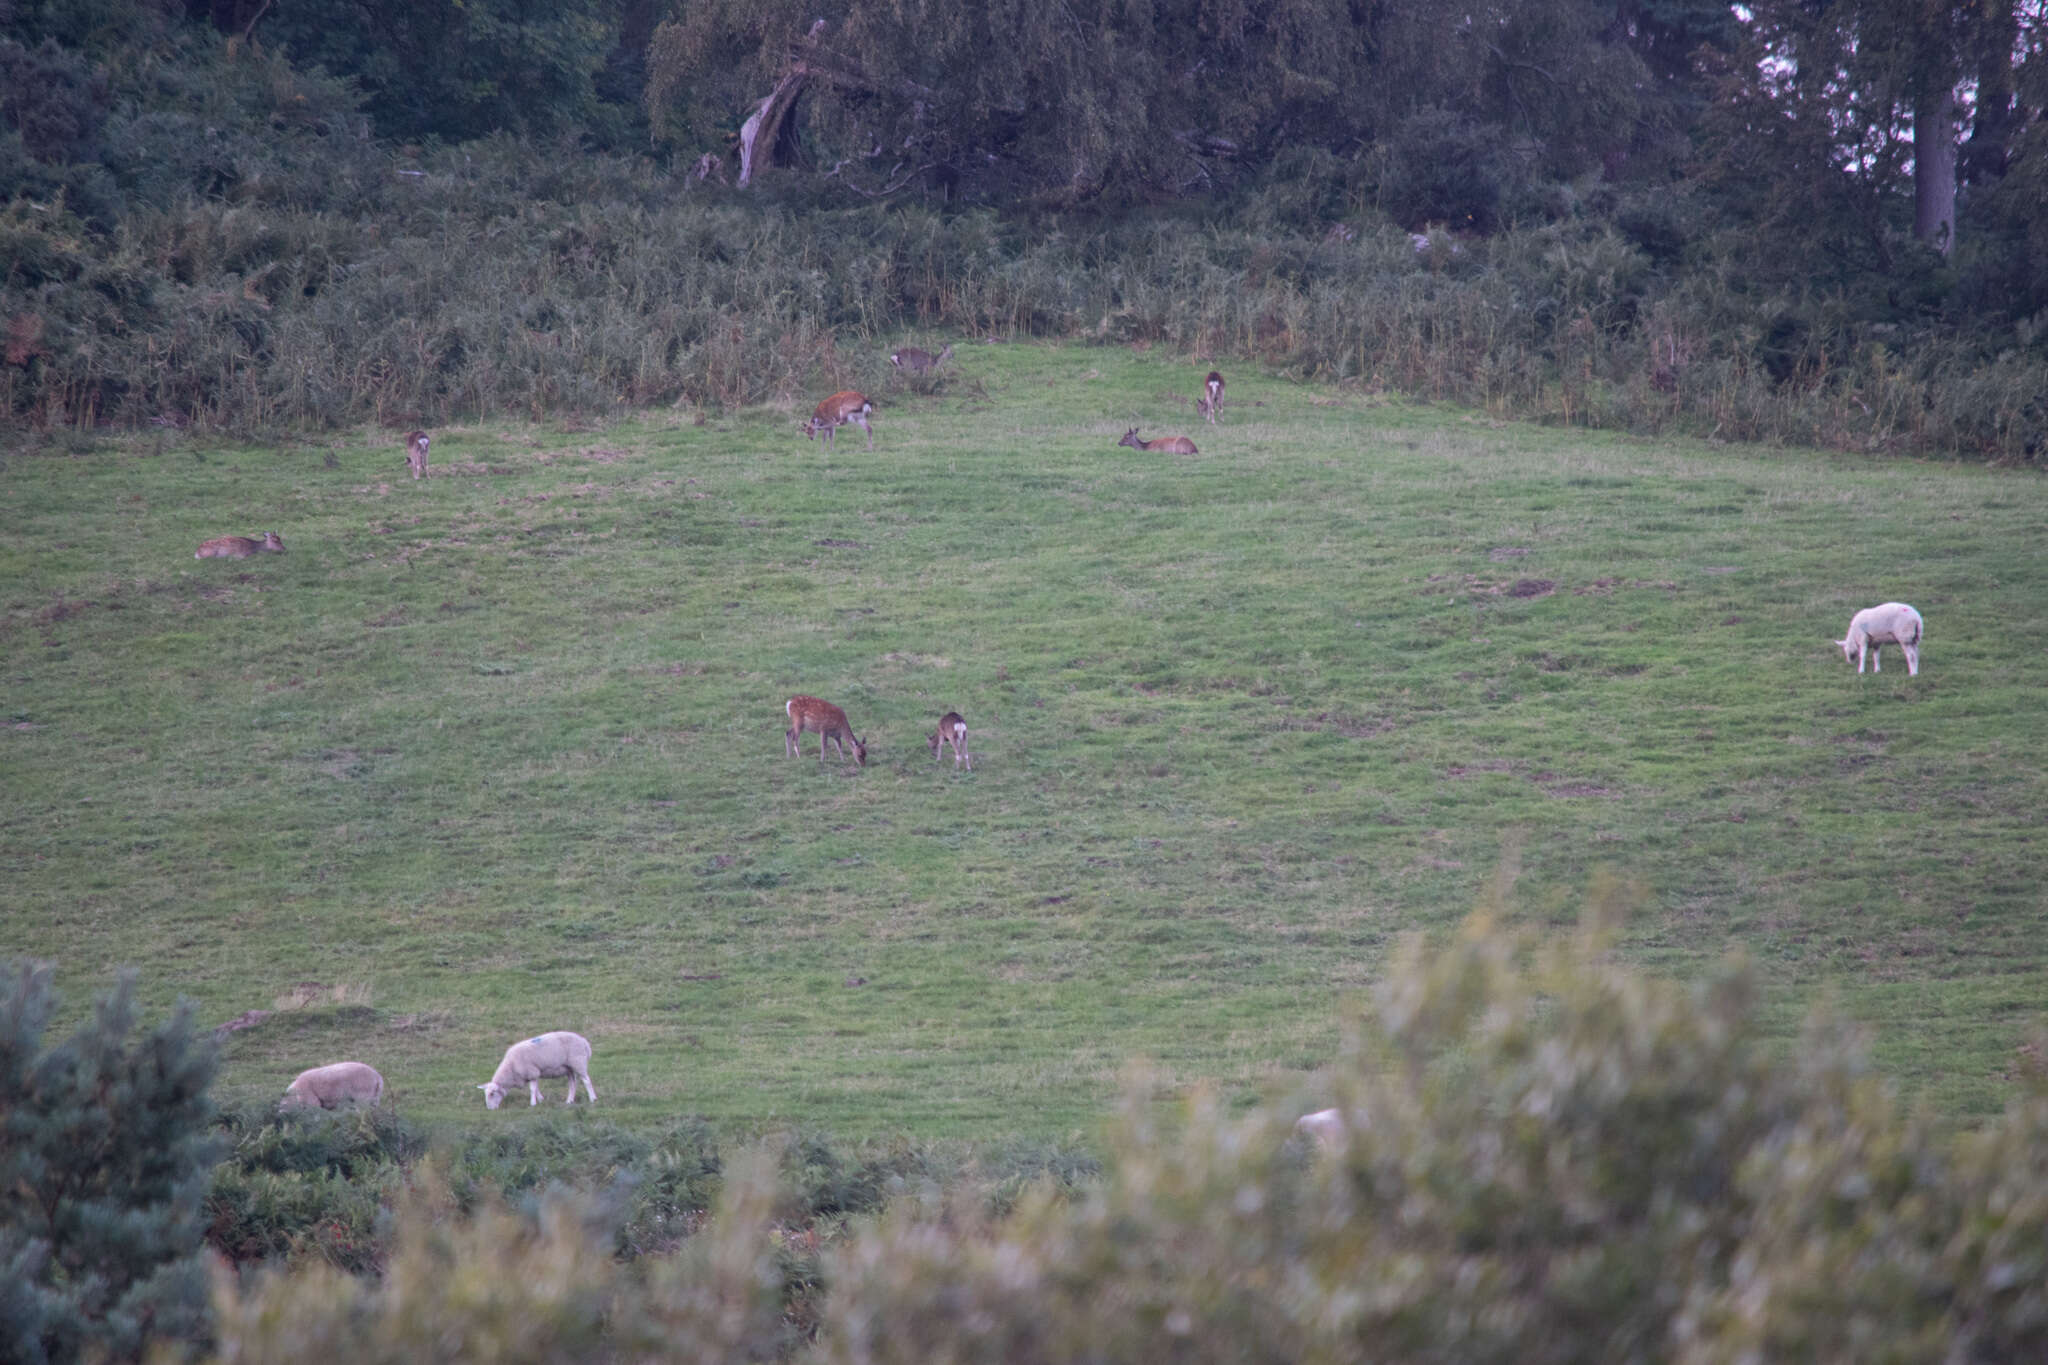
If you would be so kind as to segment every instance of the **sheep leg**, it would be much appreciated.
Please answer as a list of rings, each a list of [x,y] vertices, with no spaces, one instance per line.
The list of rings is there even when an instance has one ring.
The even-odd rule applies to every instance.
[[[1874,642],[1871,647],[1873,672],[1881,672],[1881,660],[1882,642]]]
[[[542,1103],[542,1097],[538,1079],[529,1080],[530,1107],[537,1106]]]
[[[1910,676],[1917,676],[1918,653],[1916,645],[1910,644],[1902,644],[1901,647],[1906,657]]]
[[[594,1104],[597,1099],[587,1071],[581,1074],[581,1079],[588,1098],[589,1103]],[[574,1082],[572,1078],[572,1096],[574,1089]]]
[[[569,1086],[567,1095],[564,1102],[569,1105],[573,1105],[577,1087],[577,1078],[576,1073],[572,1071],[569,1075]]]

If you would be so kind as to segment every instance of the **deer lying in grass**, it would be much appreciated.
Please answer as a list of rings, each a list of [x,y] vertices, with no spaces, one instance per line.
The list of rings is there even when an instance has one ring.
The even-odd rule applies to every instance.
[[[840,708],[815,697],[800,695],[786,701],[785,710],[791,724],[785,733],[786,757],[798,757],[800,736],[807,731],[817,733],[821,742],[820,756],[821,768],[824,763],[828,746],[836,745],[843,759],[849,743],[858,766],[865,766],[867,748],[864,741],[854,735],[845,712]]]
[[[1225,382],[1219,371],[1212,370],[1207,376],[1205,382],[1205,396],[1197,399],[1198,411],[1212,424],[1217,423],[1218,415],[1222,401]]]
[[[425,431],[415,430],[407,436],[407,458],[413,480],[418,480],[427,477],[430,437]]]
[[[904,347],[890,355],[890,364],[902,371],[920,376],[935,370],[953,354],[953,347],[949,343],[936,356],[917,347]]]
[[[827,443],[831,444],[836,426],[853,423],[867,433],[867,448],[873,450],[872,430],[868,420],[872,410],[872,403],[860,392],[848,390],[836,393],[821,402],[805,426],[807,440],[822,432]]]
[[[270,531],[264,533],[260,540],[239,536],[223,536],[207,540],[201,544],[195,554],[195,559],[219,557],[226,558],[247,558],[259,552],[283,552],[285,548],[277,532]]]
[[[1147,441],[1139,439],[1135,427],[1129,430],[1119,442],[1119,446],[1128,446],[1139,450],[1191,455],[1200,453],[1193,442],[1185,436],[1174,436]]]
[[[965,748],[967,729],[964,719],[956,712],[949,711],[940,719],[937,731],[928,737],[928,745],[935,762],[939,758],[941,746],[951,744],[956,770],[962,765],[963,759],[967,770],[972,771],[972,760]]]

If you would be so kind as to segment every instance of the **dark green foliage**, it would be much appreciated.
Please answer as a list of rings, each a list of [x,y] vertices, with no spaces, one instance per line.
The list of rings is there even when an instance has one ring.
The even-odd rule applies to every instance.
[[[1395,129],[1390,141],[1391,169],[1382,184],[1381,202],[1395,221],[1415,230],[1438,224],[1469,232],[1492,233],[1499,225],[1499,210],[1504,191],[1518,170],[1506,153],[1504,129],[1479,124],[1452,110],[1434,107],[1412,114]]]
[[[42,1037],[54,1005],[49,969],[17,963],[0,984],[0,1191],[0,1260],[9,1288],[0,1292],[0,1340],[10,1343],[9,1359],[67,1361],[86,1356],[138,1357],[148,1339],[194,1340],[206,1330],[204,1277],[200,1257],[200,1208],[215,1147],[206,1130],[212,1109],[206,1093],[216,1066],[213,1048],[193,1040],[188,1007],[139,1037],[133,973],[123,973],[88,1021],[61,1045],[45,1048]]]
[[[76,51],[63,48],[49,38],[33,51],[12,40],[0,39],[0,121],[19,136],[28,154],[42,163],[59,165],[89,160],[97,153],[99,129],[106,118],[109,92],[104,74],[96,73]]]
[[[399,0],[355,0],[347,4],[314,8],[282,4],[261,19],[260,39],[289,53],[294,62],[350,80],[364,92],[364,109],[381,135],[399,139],[438,138],[456,142],[503,132],[544,135],[568,128],[595,128],[616,139],[633,112],[637,90],[622,103],[601,98],[596,84],[615,42],[614,16],[619,6],[599,0],[552,4],[545,0],[488,0],[457,5],[422,5]]]

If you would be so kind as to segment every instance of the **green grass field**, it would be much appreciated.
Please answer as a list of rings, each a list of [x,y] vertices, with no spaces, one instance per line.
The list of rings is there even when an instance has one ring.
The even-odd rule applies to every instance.
[[[430,1122],[485,1122],[477,1086],[512,1039],[556,1027],[589,1035],[601,1113],[631,1123],[692,1112],[737,1135],[792,1123],[850,1136],[1053,1137],[1090,1132],[1130,1058],[1151,1060],[1168,1090],[1208,1078],[1236,1097],[1307,1084],[1400,932],[1448,929],[1504,879],[1510,912],[1535,926],[1571,925],[1590,883],[1611,873],[1640,888],[1623,952],[1678,977],[1736,949],[1758,960],[1770,1018],[1787,1039],[1821,998],[1874,1026],[1880,1062],[1952,1120],[1994,1112],[2048,989],[2041,841],[2048,782],[2048,488],[2037,474],[1539,429],[1232,372],[1222,427],[1193,424],[1202,362],[1102,349],[967,344],[935,397],[890,386],[878,355],[862,374],[880,401],[873,454],[849,427],[829,449],[796,433],[810,402],[704,422],[665,412],[598,432],[494,422],[435,432],[432,479],[412,483],[395,432],[260,449],[145,436],[85,453],[10,456],[0,478],[0,954],[55,959],[74,1013],[121,963],[138,965],[153,1003],[190,994],[208,1026],[255,1007],[280,1012],[227,1042],[223,1098],[275,1095],[300,1067],[351,1056],[379,1066],[403,1110]],[[1927,617],[1922,674],[1856,675],[1831,646],[1855,609],[1897,597]],[[869,767],[783,758],[783,700],[802,691],[840,703],[872,747]],[[923,739],[948,707],[969,720],[973,773],[932,762]],[[195,562],[202,538],[279,530],[285,555]],[[1132,423],[1197,439],[1197,457],[1118,448]]]

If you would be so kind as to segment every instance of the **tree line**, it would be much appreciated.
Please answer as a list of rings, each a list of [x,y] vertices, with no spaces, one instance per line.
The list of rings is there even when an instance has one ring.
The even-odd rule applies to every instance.
[[[548,157],[627,158],[655,166],[675,203],[691,192],[819,212],[887,205],[996,216],[1035,236],[1158,220],[1308,241],[1387,228],[1472,241],[1530,232],[1614,233],[1658,280],[1635,312],[1693,311],[1779,385],[1810,386],[1845,365],[1904,364],[1925,383],[1986,365],[2048,365],[2048,7],[2038,0],[1762,0],[1739,8],[1704,0],[1061,0],[841,0],[821,5],[785,0],[472,0],[459,6],[376,0],[15,0],[0,9],[0,305],[9,311],[0,380],[25,414],[38,357],[53,356],[65,309],[37,296],[75,242],[51,214],[74,217],[102,258],[125,224],[210,203],[260,204],[366,218],[388,212],[387,197],[308,188],[313,166],[516,141]],[[1981,451],[2032,457],[2048,439],[2048,414],[2017,400]],[[1642,378],[1683,368],[1678,341]],[[1562,382],[1569,348],[1561,337],[1549,357]]]

